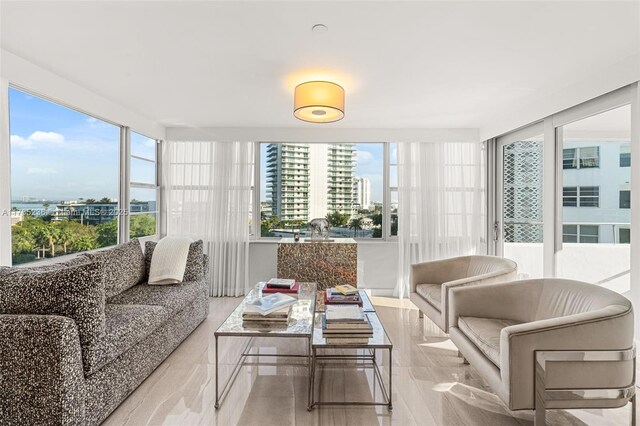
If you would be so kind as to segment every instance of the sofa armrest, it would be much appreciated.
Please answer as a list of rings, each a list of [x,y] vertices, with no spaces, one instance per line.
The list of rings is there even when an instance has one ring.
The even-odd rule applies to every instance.
[[[611,305],[598,310],[561,317],[529,322],[504,328],[501,332],[500,341],[500,369],[503,383],[509,387],[510,409],[519,409],[534,408],[535,357],[536,351],[548,351],[559,350],[568,351],[625,350],[633,347],[633,311],[629,306]],[[589,362],[587,366],[582,362],[563,362],[548,369],[549,387],[588,388],[601,388],[630,385],[633,380],[633,372],[632,361],[614,364],[609,362]]]
[[[66,317],[47,315],[0,315],[0,416],[2,424],[16,425],[21,424],[43,425],[48,424],[70,425],[83,424],[85,407],[84,398],[85,383],[82,365],[80,341],[76,325],[72,319]]]

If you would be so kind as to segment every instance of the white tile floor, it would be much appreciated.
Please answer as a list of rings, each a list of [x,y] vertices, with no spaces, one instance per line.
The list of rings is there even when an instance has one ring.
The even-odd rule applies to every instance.
[[[307,412],[307,370],[302,359],[282,361],[274,365],[246,366],[242,368],[232,388],[219,410],[214,410],[215,388],[214,331],[241,300],[236,298],[213,298],[211,302],[210,316],[185,341],[106,421],[104,425],[263,425],[445,425],[449,426],[476,425],[498,426],[503,425],[532,425],[532,414],[528,412],[510,412],[483,382],[471,366],[463,365],[455,347],[443,333],[427,319],[418,319],[418,312],[410,302],[384,298],[372,298],[380,317],[394,345],[393,362],[393,411],[389,412],[385,407],[321,407]],[[367,400],[381,395],[370,370],[331,368],[323,371],[318,391],[322,398],[339,398],[346,394]],[[550,425],[627,425],[630,418],[630,406],[614,410],[578,410],[549,412],[548,419]],[[274,340],[257,341],[261,351],[304,352],[304,342],[300,339],[283,339],[274,346]],[[225,380],[230,373],[240,345],[233,341],[221,341],[221,379]],[[384,376],[387,355],[379,351]],[[265,358],[264,362],[272,362],[276,359]]]

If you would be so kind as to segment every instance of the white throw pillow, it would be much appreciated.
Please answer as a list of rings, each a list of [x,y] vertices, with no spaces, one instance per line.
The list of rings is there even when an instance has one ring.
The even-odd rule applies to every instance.
[[[183,281],[190,244],[193,242],[190,238],[176,237],[165,237],[158,242],[153,252],[149,274],[148,284],[155,285],[163,285],[179,283]]]

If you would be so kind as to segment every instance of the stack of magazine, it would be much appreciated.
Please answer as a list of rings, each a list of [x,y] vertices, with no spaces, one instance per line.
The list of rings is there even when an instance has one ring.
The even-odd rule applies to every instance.
[[[244,311],[242,315],[243,321],[244,328],[262,328],[281,327],[286,328],[290,314],[291,306],[297,302],[296,298],[280,293],[276,293],[261,297],[246,303]]]
[[[300,284],[293,279],[272,278],[267,283],[261,282],[259,283],[261,291],[263,295],[278,293],[281,293],[289,295],[293,297],[297,297],[300,290]]]
[[[336,287],[327,289],[325,290],[324,299],[325,305],[354,305],[363,306],[363,302],[360,296],[357,288],[350,285],[341,285]]]
[[[343,344],[367,344],[369,340],[373,335],[373,330],[367,315],[363,312],[362,308],[356,305],[330,305],[325,308],[322,327],[323,331],[323,336],[327,344],[334,344],[338,345]]]

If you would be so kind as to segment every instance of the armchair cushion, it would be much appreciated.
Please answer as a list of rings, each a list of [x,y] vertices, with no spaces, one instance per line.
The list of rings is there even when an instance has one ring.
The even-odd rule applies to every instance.
[[[498,319],[471,317],[460,317],[458,321],[458,326],[461,332],[478,347],[479,350],[495,365],[500,369],[500,343],[501,329],[512,325],[521,324],[517,321],[504,319]]]
[[[418,284],[415,291],[429,303],[439,310],[441,310],[442,301],[442,297],[441,293],[442,285],[440,284]]]

